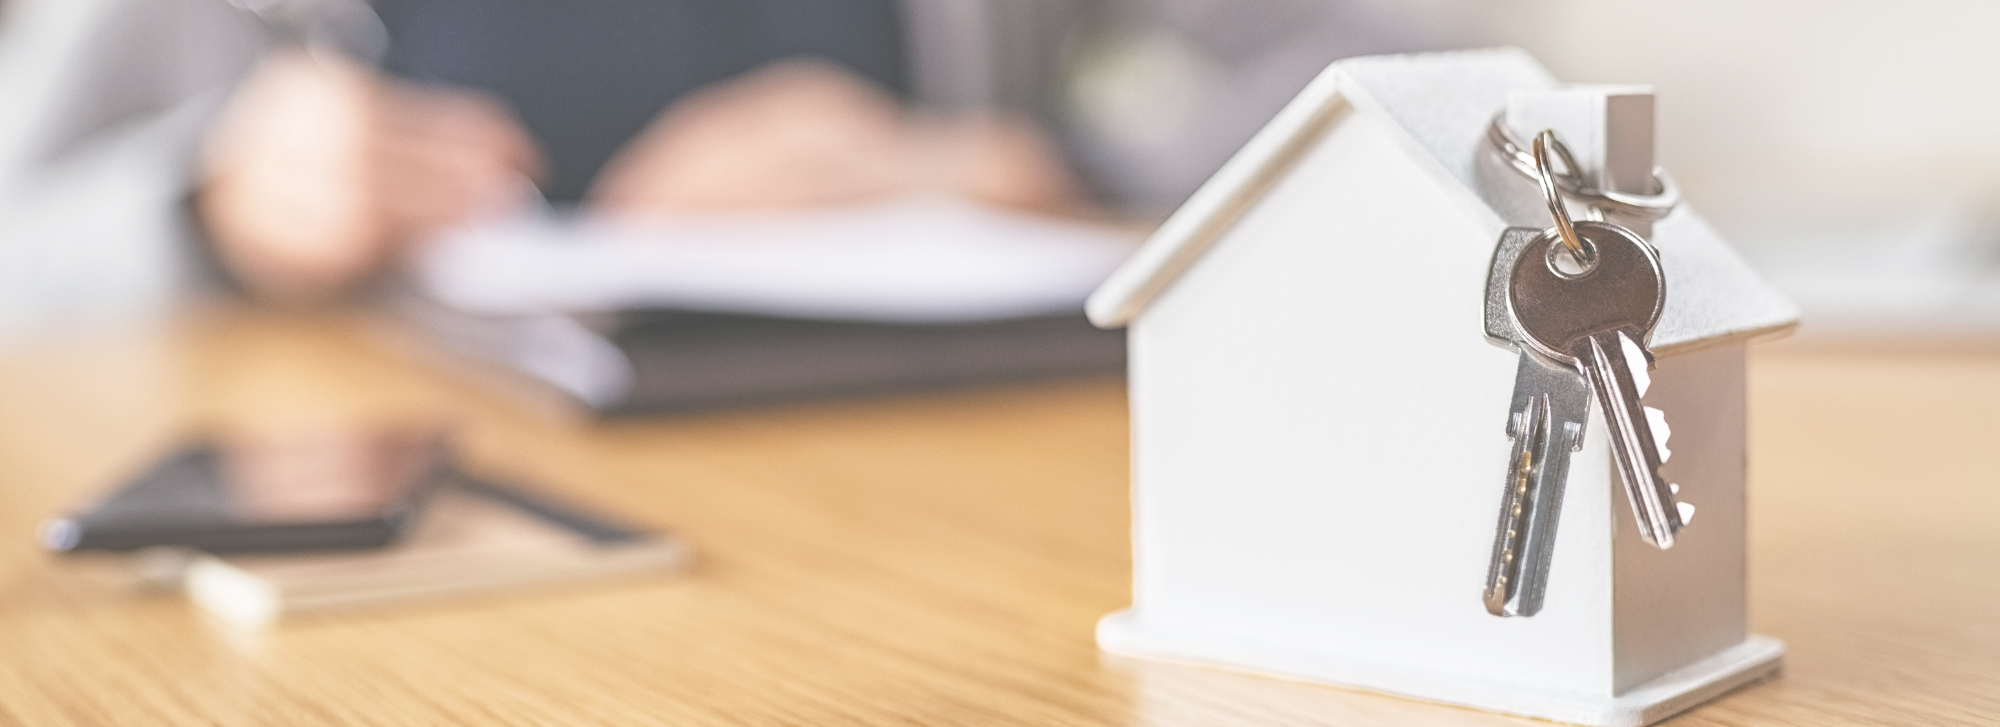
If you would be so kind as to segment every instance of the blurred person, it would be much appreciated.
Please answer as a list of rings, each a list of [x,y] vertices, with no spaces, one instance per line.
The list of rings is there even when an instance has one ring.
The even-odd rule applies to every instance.
[[[920,189],[942,190],[1002,205],[1055,214],[1088,211],[1096,198],[1154,212],[1176,203],[1324,63],[1348,52],[1411,46],[1377,11],[1305,0],[620,0],[579,5],[504,0],[113,0],[11,0],[0,33],[0,129],[0,329],[45,316],[161,306],[178,291],[226,279],[272,300],[319,301],[355,288],[431,232],[482,216],[508,214],[540,196],[591,212],[634,216],[850,204]],[[1045,128],[1083,169],[1080,182]]]
[[[376,5],[390,38],[383,74],[338,58],[289,51],[263,61],[239,89],[210,136],[195,206],[225,264],[249,287],[275,298],[316,298],[345,288],[394,257],[397,249],[472,217],[517,210],[536,182],[549,199],[597,213],[642,216],[695,211],[789,209],[860,203],[926,187],[1046,213],[1081,207],[1081,196],[1060,159],[1031,123],[988,110],[924,120],[909,113],[896,93],[906,87],[900,10],[892,0],[742,0],[726,3],[650,0],[611,0],[577,8],[522,0],[383,0]]]

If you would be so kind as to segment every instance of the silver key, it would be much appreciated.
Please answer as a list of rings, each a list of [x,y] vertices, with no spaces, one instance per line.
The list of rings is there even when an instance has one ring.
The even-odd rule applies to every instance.
[[[1520,351],[1506,434],[1513,442],[1508,459],[1503,493],[1483,599],[1487,610],[1495,616],[1533,616],[1542,606],[1571,455],[1580,447],[1592,397],[1588,385],[1577,370],[1536,353],[1514,320],[1509,299],[1512,270],[1523,249],[1541,237],[1541,230],[1512,227],[1501,236],[1489,273],[1486,303],[1486,333],[1493,341]]]
[[[1531,616],[1541,610],[1571,454],[1580,447],[1589,407],[1590,391],[1574,370],[1546,359],[1513,341],[1521,349],[1507,433],[1513,441],[1484,597],[1485,608],[1495,616]]]
[[[1506,289],[1509,309],[1521,335],[1519,340],[1543,355],[1577,367],[1601,402],[1618,467],[1643,540],[1661,549],[1669,548],[1685,522],[1671,486],[1659,473],[1663,453],[1653,434],[1653,421],[1639,401],[1652,358],[1645,346],[1665,304],[1665,278],[1656,252],[1647,242],[1622,227],[1602,222],[1576,221],[1573,229],[1593,252],[1590,266],[1580,270],[1552,229],[1522,247],[1510,270]]]

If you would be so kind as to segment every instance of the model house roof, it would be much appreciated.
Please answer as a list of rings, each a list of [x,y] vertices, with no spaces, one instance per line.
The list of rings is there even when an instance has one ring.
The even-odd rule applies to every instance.
[[[1522,50],[1509,48],[1443,53],[1355,58],[1334,63],[1311,83],[1183,205],[1088,301],[1088,316],[1100,327],[1127,325],[1228,231],[1325,133],[1350,113],[1376,114],[1392,123],[1407,159],[1428,174],[1484,230],[1489,246],[1507,226],[1548,227],[1548,213],[1534,184],[1524,177],[1493,173],[1485,129],[1513,90],[1554,88],[1559,82]],[[1670,292],[1651,346],[1657,352],[1784,331],[1797,324],[1797,307],[1765,282],[1692,210],[1685,203],[1655,225],[1650,239],[1660,251]]]

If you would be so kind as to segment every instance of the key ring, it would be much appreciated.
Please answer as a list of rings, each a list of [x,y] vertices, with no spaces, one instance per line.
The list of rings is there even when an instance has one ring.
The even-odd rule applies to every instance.
[[[1566,167],[1564,171],[1556,175],[1555,184],[1560,191],[1597,209],[1653,222],[1665,217],[1679,204],[1681,194],[1671,176],[1661,166],[1653,169],[1654,184],[1658,191],[1648,196],[1601,189],[1585,183],[1567,149],[1558,141],[1555,146]],[[1504,123],[1504,113],[1494,115],[1487,129],[1487,140],[1514,169],[1530,179],[1540,180],[1545,165],[1538,163],[1535,154],[1518,141]]]
[[[1554,220],[1556,235],[1580,266],[1587,269],[1595,265],[1595,252],[1584,244],[1577,234],[1557,184],[1557,174],[1548,160],[1551,148],[1562,158],[1567,169],[1572,175],[1577,167],[1567,151],[1556,139],[1553,130],[1543,130],[1533,139],[1532,154],[1536,167],[1538,180],[1550,212]]]

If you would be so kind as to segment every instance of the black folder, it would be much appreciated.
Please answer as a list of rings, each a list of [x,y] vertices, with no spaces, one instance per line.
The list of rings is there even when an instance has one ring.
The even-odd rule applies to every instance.
[[[1125,332],[1096,329],[1079,313],[964,323],[900,323],[820,320],[668,310],[633,311],[587,319],[539,316],[509,318],[466,314],[427,301],[405,304],[397,307],[433,343],[462,356],[497,364],[562,391],[606,417],[656,415],[1122,372],[1125,365]]]
[[[656,311],[624,314],[609,337],[630,362],[633,374],[629,396],[605,413],[616,415],[667,413],[953,387],[1122,371],[1125,364],[1124,333],[1097,329],[1080,314],[972,323],[932,324],[825,321],[682,312]]]

